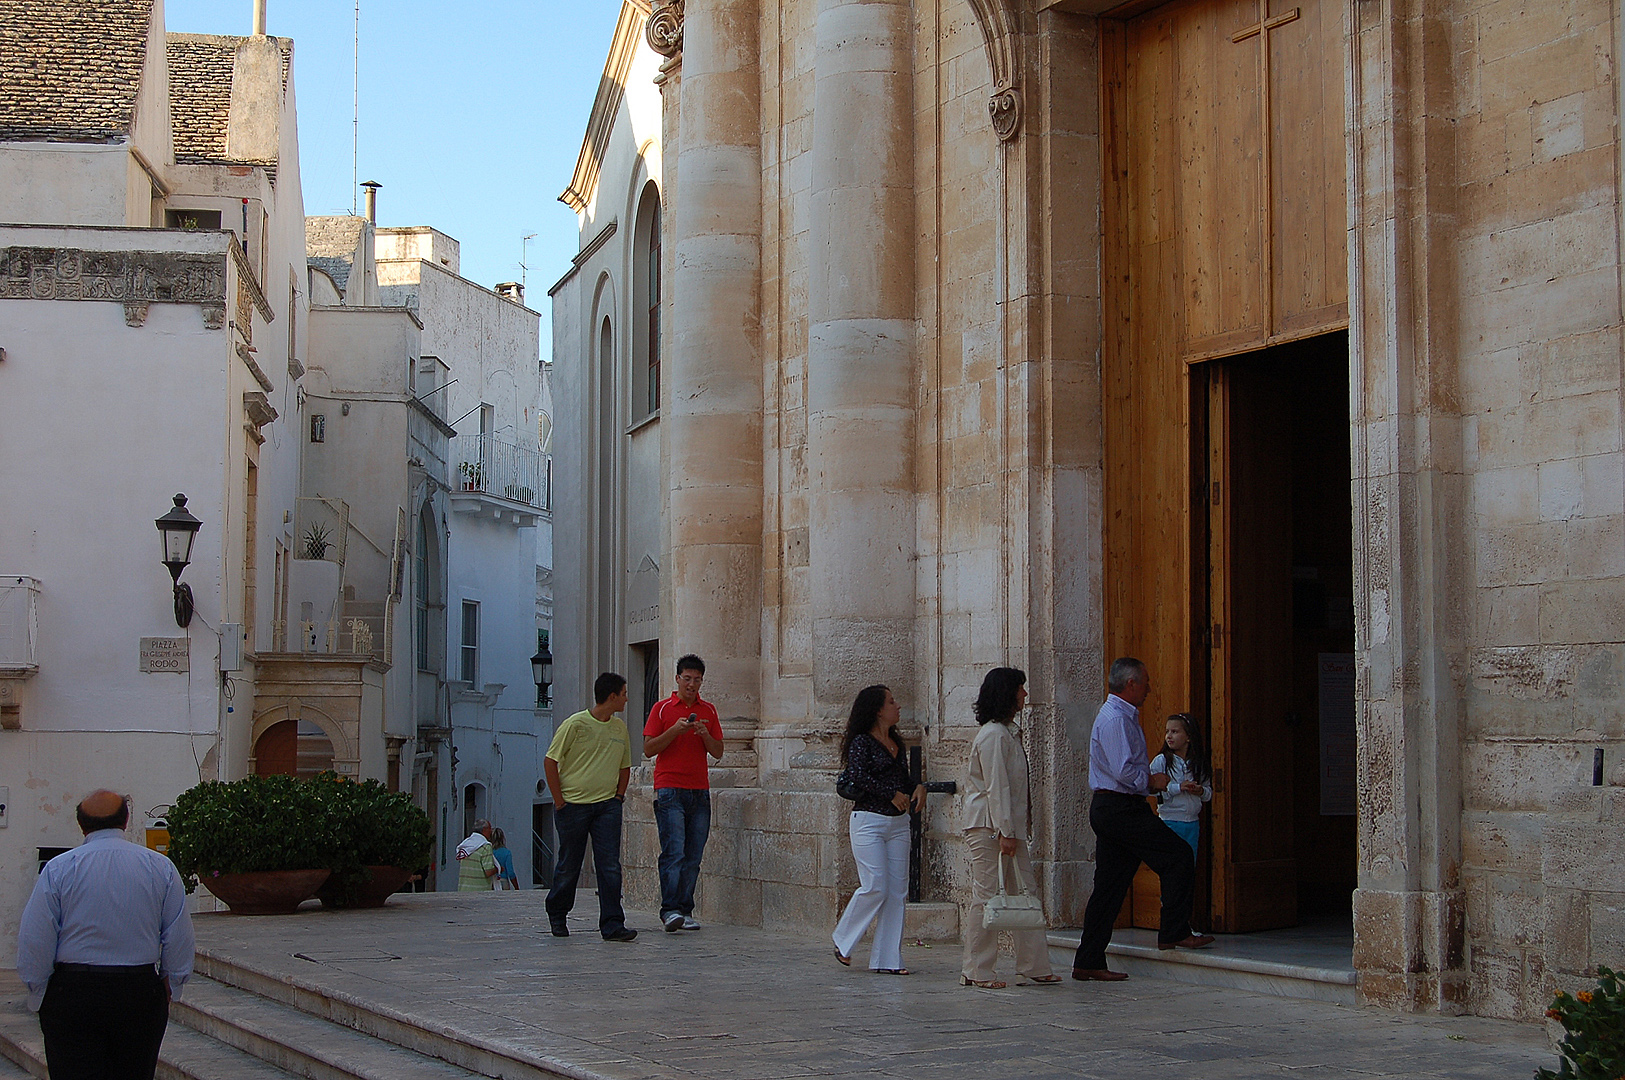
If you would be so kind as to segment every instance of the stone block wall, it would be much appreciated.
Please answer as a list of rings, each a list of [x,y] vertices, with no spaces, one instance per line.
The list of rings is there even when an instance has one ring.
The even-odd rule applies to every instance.
[[[1538,1019],[1556,988],[1576,986],[1596,964],[1625,961],[1620,927],[1625,898],[1621,817],[1625,777],[1625,458],[1622,453],[1616,34],[1611,4],[1586,0],[1555,18],[1548,8],[1491,2],[1458,4],[1444,27],[1454,42],[1454,168],[1458,214],[1452,228],[1454,295],[1437,306],[1454,323],[1455,399],[1461,414],[1465,508],[1466,649],[1455,677],[1462,693],[1460,855],[1469,1010],[1486,1015]],[[1596,747],[1606,753],[1605,787],[1588,787]]]

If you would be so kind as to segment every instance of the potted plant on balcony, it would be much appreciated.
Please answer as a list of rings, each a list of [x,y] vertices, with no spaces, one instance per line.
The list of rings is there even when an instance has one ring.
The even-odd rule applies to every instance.
[[[252,776],[233,782],[206,781],[178,796],[169,818],[171,836],[168,854],[179,870],[189,893],[200,882],[236,914],[277,914],[295,911],[302,901],[313,896],[341,860],[340,834],[313,786],[289,776]]]
[[[483,490],[483,462],[464,462],[459,464],[459,473],[462,478],[462,490],[467,491],[474,491]]]
[[[376,780],[355,782],[324,772],[313,783],[331,781],[322,796],[342,838],[344,861],[316,893],[326,908],[379,907],[408,880],[412,873],[428,863],[431,847],[431,827],[428,817],[405,793],[392,791]]]

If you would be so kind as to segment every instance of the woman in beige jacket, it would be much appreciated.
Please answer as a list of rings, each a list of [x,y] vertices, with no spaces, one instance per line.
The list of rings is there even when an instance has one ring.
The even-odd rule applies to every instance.
[[[1001,990],[1006,984],[995,977],[999,935],[982,924],[986,900],[998,892],[1002,862],[1007,890],[1022,890],[1037,895],[1029,847],[1031,809],[1027,760],[1014,719],[1027,702],[1026,675],[1019,669],[1004,667],[992,669],[984,679],[974,709],[979,728],[971,747],[962,819],[970,861],[971,897],[963,933],[962,985]],[[1050,968],[1044,929],[1012,932],[1016,948],[1017,980],[1020,985],[1060,983]]]

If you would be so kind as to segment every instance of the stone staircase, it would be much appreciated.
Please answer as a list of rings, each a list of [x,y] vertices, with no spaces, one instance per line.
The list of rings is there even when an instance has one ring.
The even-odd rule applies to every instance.
[[[409,1017],[388,1015],[365,1004],[311,991],[200,953],[197,973],[188,983],[182,1000],[173,1003],[156,1075],[157,1080],[374,1080],[468,1080],[483,1076],[517,1080],[579,1078],[579,1071],[562,1065],[556,1070],[459,1040],[453,1032],[436,1030]],[[0,971],[0,1080],[47,1077],[42,1038],[35,1015],[26,1009],[24,989],[13,973]]]

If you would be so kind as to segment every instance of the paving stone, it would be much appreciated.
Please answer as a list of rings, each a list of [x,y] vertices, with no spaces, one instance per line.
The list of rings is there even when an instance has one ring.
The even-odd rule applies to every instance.
[[[540,892],[398,897],[382,912],[309,911],[283,918],[197,917],[201,967],[329,1017],[395,1041],[454,1037],[488,1060],[579,1080],[664,1077],[745,1080],[770,1077],[981,1078],[991,1070],[1027,1076],[1112,1076],[1170,1068],[1213,1078],[1309,1073],[1318,1077],[1417,1075],[1411,1062],[1424,1061],[1432,1078],[1526,1075],[1556,1060],[1541,1026],[1483,1019],[1404,1015],[1140,977],[1113,986],[1073,983],[989,992],[960,988],[958,947],[904,948],[912,978],[882,977],[836,965],[823,934],[789,934],[712,923],[697,933],[659,934],[653,913],[631,913],[630,924],[644,931],[632,944],[604,943],[595,932],[595,898],[583,893],[567,940],[547,936]]]

